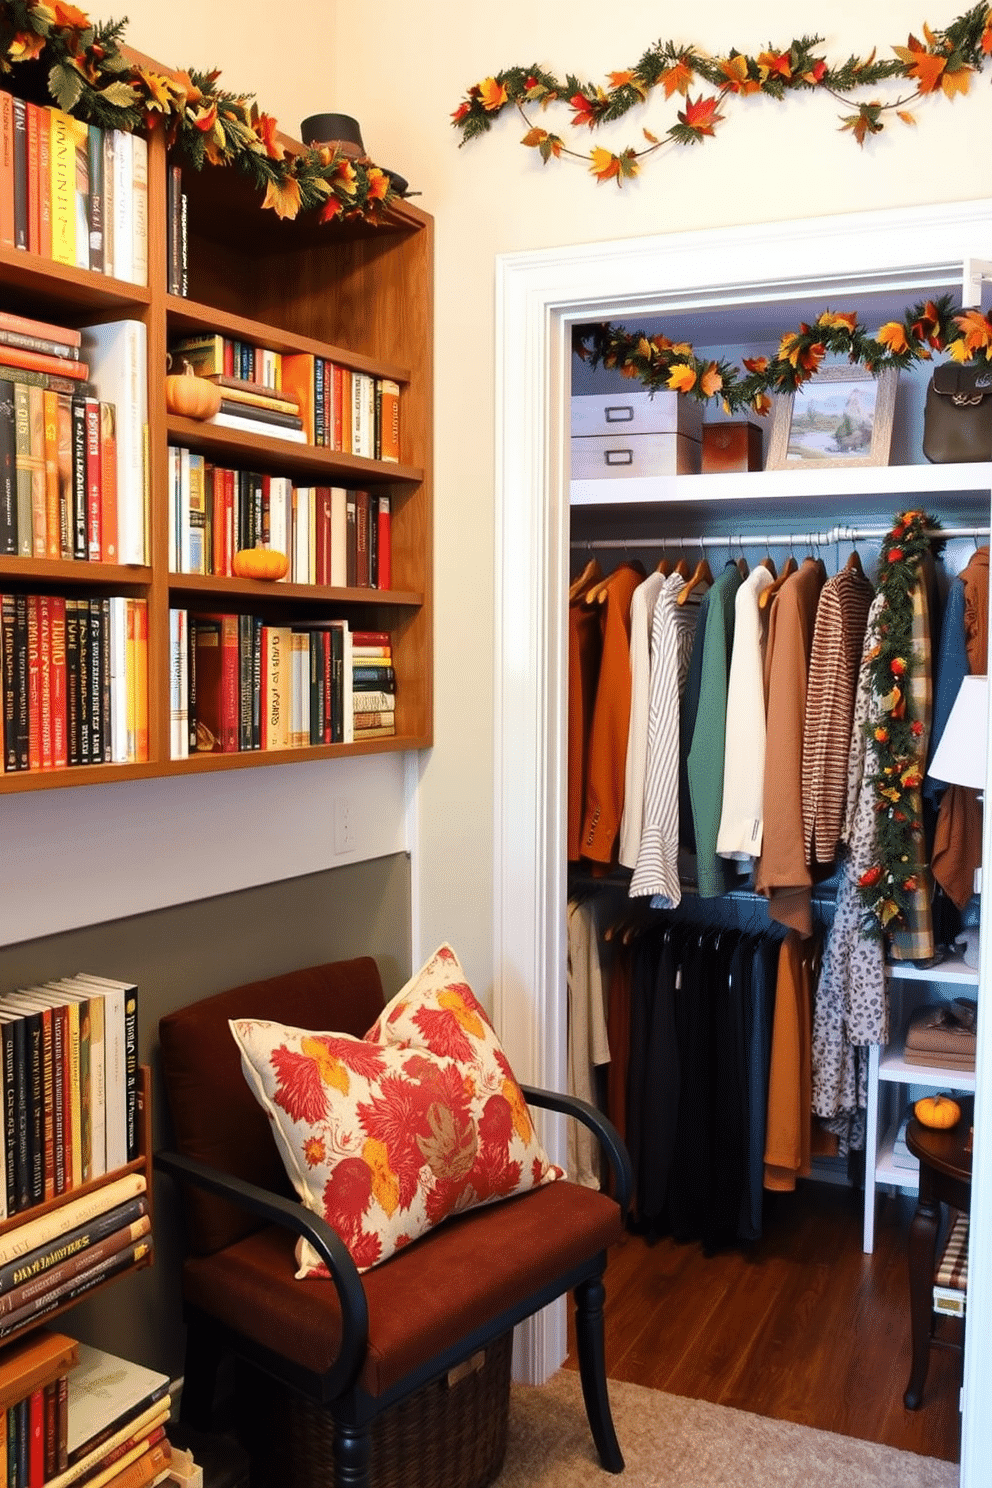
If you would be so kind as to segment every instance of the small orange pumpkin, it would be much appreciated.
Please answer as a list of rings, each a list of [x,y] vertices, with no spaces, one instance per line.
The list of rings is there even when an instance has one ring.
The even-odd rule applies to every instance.
[[[182,416],[200,420],[209,419],[219,412],[222,392],[217,385],[196,375],[191,366],[187,363],[184,373],[167,375],[165,379],[165,389],[166,405],[169,412]]]
[[[954,1127],[961,1118],[961,1109],[957,1102],[945,1095],[938,1094],[920,1099],[915,1103],[914,1114],[921,1124],[934,1129],[949,1129]]]
[[[270,581],[281,579],[288,572],[289,562],[287,556],[276,550],[260,547],[240,550],[235,554],[232,563],[233,574],[239,577]]]

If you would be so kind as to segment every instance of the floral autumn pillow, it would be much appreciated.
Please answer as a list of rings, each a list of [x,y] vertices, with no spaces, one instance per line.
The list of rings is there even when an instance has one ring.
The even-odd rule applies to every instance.
[[[432,977],[422,991],[425,1010],[442,1012],[431,1042],[460,1045],[464,1059],[442,1049],[374,1041],[375,1028],[362,1040],[344,1034],[310,1031],[258,1020],[231,1020],[247,1081],[271,1121],[279,1152],[302,1203],[328,1220],[346,1243],[359,1270],[368,1270],[453,1213],[502,1198],[563,1176],[547,1159],[532,1126],[526,1104],[488,1021],[466,985],[460,1013],[444,1004],[435,1010],[437,988]],[[412,991],[427,967],[390,1004],[377,1024],[395,1033],[400,1015],[389,1024],[389,1013],[402,1001],[402,1011],[416,1017],[418,998]],[[299,1276],[327,1274],[317,1255],[305,1241],[298,1246]],[[452,1013],[467,1042],[460,1040],[450,1026]]]

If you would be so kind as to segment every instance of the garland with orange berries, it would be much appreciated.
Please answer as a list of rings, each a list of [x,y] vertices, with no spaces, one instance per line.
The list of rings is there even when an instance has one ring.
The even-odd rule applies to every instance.
[[[264,195],[261,205],[288,219],[315,210],[320,222],[358,218],[375,223],[388,205],[398,199],[390,174],[367,159],[351,160],[336,148],[317,145],[290,153],[279,143],[277,120],[257,108],[252,95],[239,95],[217,87],[218,71],[162,71],[129,60],[120,49],[125,22],[94,23],[77,6],[58,0],[0,0],[0,73],[16,74],[24,96],[40,103],[52,98],[59,109],[106,129],[134,130],[164,128],[168,147],[176,146],[196,170],[206,164],[238,167]]]
[[[912,704],[913,632],[913,594],[921,579],[921,565],[925,555],[934,551],[939,524],[933,516],[921,511],[901,512],[881,546],[877,591],[884,596],[875,645],[863,663],[868,669],[871,691],[875,704],[874,717],[866,727],[870,763],[865,764],[872,788],[875,817],[874,858],[856,883],[864,909],[863,926],[870,935],[906,927],[909,908],[925,879],[922,845],[921,790],[924,776],[927,741],[925,722],[914,715]]]
[[[504,110],[516,110],[528,128],[520,143],[537,151],[544,163],[568,157],[584,163],[598,183],[636,178],[645,159],[668,147],[698,144],[713,136],[724,121],[727,101],[758,95],[782,102],[793,92],[826,92],[849,111],[841,115],[841,126],[860,144],[883,131],[890,116],[912,127],[917,121],[909,106],[929,97],[965,94],[992,54],[992,8],[983,0],[939,30],[922,25],[923,40],[911,34],[906,46],[892,46],[893,57],[879,57],[877,47],[868,55],[831,63],[821,52],[823,38],[817,35],[795,38],[785,47],[772,44],[753,57],[734,48],[713,58],[698,47],[669,41],[655,42],[631,67],[610,73],[608,89],[569,74],[562,80],[538,64],[508,67],[472,85],[451,117],[463,144],[488,132]],[[572,108],[571,126],[592,131],[642,105],[659,88],[669,100],[685,100],[662,138],[643,128],[643,144],[613,151],[599,146],[583,152],[568,147],[561,135],[534,123],[528,111],[557,103]],[[891,82],[901,86],[895,98],[858,100],[851,93]]]

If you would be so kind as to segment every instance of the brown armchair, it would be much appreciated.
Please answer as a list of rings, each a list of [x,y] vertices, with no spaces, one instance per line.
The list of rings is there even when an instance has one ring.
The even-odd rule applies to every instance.
[[[604,1469],[619,1474],[624,1464],[612,1422],[605,1373],[602,1281],[608,1246],[621,1237],[631,1186],[630,1160],[615,1130],[594,1108],[570,1097],[523,1087],[528,1103],[565,1113],[594,1130],[612,1167],[614,1197],[563,1180],[451,1218],[382,1264],[360,1275],[340,1237],[321,1217],[303,1208],[290,1187],[265,1116],[243,1077],[238,1049],[227,1025],[230,1018],[255,1018],[363,1035],[385,1005],[378,969],[370,957],[302,970],[232,989],[167,1015],[159,1024],[163,1071],[178,1151],[157,1153],[156,1167],[180,1182],[188,1237],[182,1284],[187,1340],[182,1415],[187,1425],[205,1428],[213,1415],[217,1367],[228,1352],[248,1360],[326,1409],[332,1418],[335,1488],[366,1488],[370,1481],[370,1427],[381,1413],[484,1348],[568,1290],[574,1291],[581,1384],[592,1435]],[[299,1235],[310,1239],[332,1278],[295,1280],[294,1246]]]

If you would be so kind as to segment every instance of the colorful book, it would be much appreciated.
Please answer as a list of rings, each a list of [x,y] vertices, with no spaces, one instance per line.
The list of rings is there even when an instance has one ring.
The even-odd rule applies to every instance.
[[[146,330],[144,322],[127,319],[83,327],[83,343],[99,398],[116,407],[116,480],[118,563],[143,566],[147,560],[146,514],[147,504],[147,480],[146,457],[148,411],[147,397]]]

